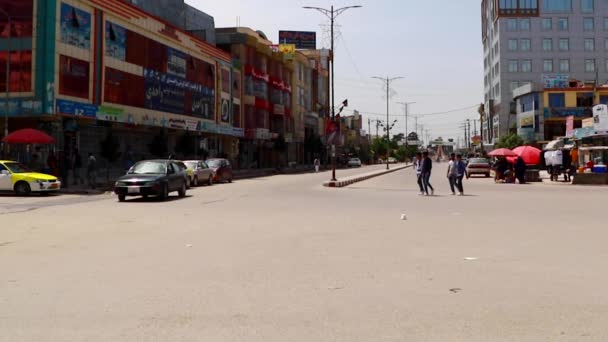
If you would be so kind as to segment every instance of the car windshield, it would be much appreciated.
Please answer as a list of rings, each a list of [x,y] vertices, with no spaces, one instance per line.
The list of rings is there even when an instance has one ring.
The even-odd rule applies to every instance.
[[[470,164],[489,164],[489,161],[487,159],[479,158],[474,158],[469,161]]]
[[[221,165],[221,160],[207,160],[206,162],[210,168],[219,168]]]
[[[10,162],[12,163],[5,163],[4,165],[13,173],[24,173],[33,172],[25,166],[19,163],[15,162]]]
[[[136,164],[129,170],[128,174],[165,174],[167,169],[166,163],[162,162],[153,162],[148,161],[144,162],[140,162]]]

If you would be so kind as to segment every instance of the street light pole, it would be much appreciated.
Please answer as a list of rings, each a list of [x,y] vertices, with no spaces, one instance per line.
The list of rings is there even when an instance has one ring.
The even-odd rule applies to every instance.
[[[395,77],[391,78],[387,76],[388,77],[376,77],[378,76],[372,78],[378,79],[384,82],[386,82],[386,97],[387,104],[386,102],[387,112],[386,111],[387,119],[387,143],[389,148],[387,149],[390,149],[390,126],[389,124],[390,120],[389,116],[390,90],[390,86],[391,82],[392,82],[399,79],[403,79],[403,77]],[[387,151],[386,162],[386,169],[388,170],[390,169],[389,165],[388,156],[389,153]]]
[[[332,111],[331,120],[335,122],[335,89],[334,66],[334,57],[335,53],[334,48],[334,28],[335,20],[338,16],[344,12],[349,9],[357,8],[361,8],[363,6],[350,6],[334,9],[333,4],[330,9],[315,7],[305,6],[304,9],[308,9],[317,10],[330,19],[330,25],[331,35],[330,39],[331,43],[331,57],[330,59],[331,63],[330,67],[331,79],[331,103]],[[332,157],[332,177],[331,181],[336,181],[336,151],[335,142],[332,142],[332,147],[331,151]]]
[[[415,102],[398,102],[398,104],[400,104],[404,105],[405,115],[405,145],[407,148],[408,144],[408,138],[407,140],[408,132],[408,121],[409,109],[409,105],[417,103]]]
[[[4,137],[8,136],[8,123],[9,107],[10,89],[9,85],[10,81],[10,53],[11,29],[12,23],[11,16],[4,10],[0,8],[0,13],[7,17],[8,25],[7,49],[6,58],[6,64],[5,91],[6,103],[5,101],[4,130]]]

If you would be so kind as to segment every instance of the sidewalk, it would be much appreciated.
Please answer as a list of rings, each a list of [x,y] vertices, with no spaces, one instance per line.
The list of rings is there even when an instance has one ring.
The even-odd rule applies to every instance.
[[[352,184],[370,179],[376,177],[399,171],[403,170],[407,168],[412,167],[413,164],[401,164],[393,166],[390,170],[383,170],[375,171],[353,176],[340,179],[336,181],[328,181],[323,183],[323,186],[333,188],[338,188],[345,187]]]

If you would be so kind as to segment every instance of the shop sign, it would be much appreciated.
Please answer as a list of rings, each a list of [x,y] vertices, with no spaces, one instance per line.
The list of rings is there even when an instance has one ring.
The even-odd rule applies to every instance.
[[[80,48],[89,50],[91,45],[90,39],[91,35],[91,14],[62,2],[61,4],[60,33],[62,42]]]
[[[283,55],[284,59],[288,61],[292,61],[295,57],[296,45],[294,44],[280,44],[279,46],[279,50]]]
[[[519,128],[517,134],[525,141],[531,141],[535,140],[535,135],[534,128]]]
[[[224,135],[228,135],[232,136],[233,133],[232,126],[226,126],[220,125],[218,126],[217,127],[217,133]]]
[[[582,139],[587,137],[592,136],[595,134],[595,130],[592,125],[591,127],[585,127],[577,129],[574,130],[573,134],[574,138],[578,139]]]
[[[233,136],[241,138],[245,136],[245,130],[243,128],[239,128],[233,127],[232,129],[233,133],[232,134]]]
[[[10,99],[8,103],[8,116],[14,117],[23,116],[39,115],[42,114],[42,102],[29,99]],[[0,114],[5,115],[6,113],[6,99],[0,101]]]
[[[248,75],[252,76],[253,78],[264,82],[267,83],[269,82],[269,75],[261,71],[256,70],[255,68],[249,65],[245,66],[245,74]]]
[[[316,32],[312,31],[279,31],[279,42],[287,44],[294,44],[297,49],[307,49],[316,50]]]
[[[608,132],[608,105],[598,105],[593,107],[593,111],[594,127],[596,133],[604,133]]]
[[[185,120],[181,119],[173,119],[173,118],[168,120],[168,126],[169,128],[180,129],[186,129],[187,125]]]
[[[520,119],[520,127],[523,128],[527,128],[534,127],[534,117],[532,116],[528,116]]]
[[[231,122],[230,112],[230,101],[226,99],[222,99],[221,102],[221,121],[227,123]]]
[[[185,122],[186,123],[185,128],[189,131],[197,131],[198,125],[198,121],[193,119],[186,119]]]
[[[593,128],[594,126],[594,118],[587,118],[582,120],[582,128],[586,128],[590,127]]]
[[[106,56],[112,57],[119,60],[124,61],[126,60],[126,29],[118,25],[108,21],[106,21]]]
[[[542,83],[545,89],[568,88],[569,86],[569,82],[570,76],[566,74],[542,74]]]
[[[592,116],[592,109],[585,107],[560,108],[552,108],[544,107],[544,118],[564,118],[569,116],[573,116],[576,118],[583,118]]]
[[[95,119],[97,116],[98,106],[90,104],[87,104],[66,100],[57,99],[56,104],[57,112],[61,114],[71,115],[84,117],[91,118]]]
[[[172,48],[168,47],[167,50],[167,74],[182,78],[186,78],[186,61],[187,57],[186,54]]]
[[[198,124],[197,130],[200,131],[210,133],[216,133],[217,131],[217,125],[213,122],[204,121],[200,121]]]
[[[100,106],[98,109],[96,117],[99,120],[109,121],[116,122],[123,122],[123,109],[107,106]]]

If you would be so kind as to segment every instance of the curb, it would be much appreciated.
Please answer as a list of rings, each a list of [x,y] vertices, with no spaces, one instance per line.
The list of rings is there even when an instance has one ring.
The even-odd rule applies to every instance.
[[[411,163],[410,165],[399,166],[389,170],[378,171],[371,173],[355,176],[349,177],[343,180],[333,181],[327,181],[323,183],[323,187],[336,188],[340,188],[345,187],[352,184],[388,174],[406,169],[412,167]]]

